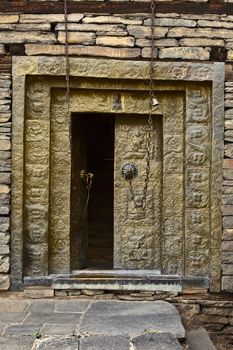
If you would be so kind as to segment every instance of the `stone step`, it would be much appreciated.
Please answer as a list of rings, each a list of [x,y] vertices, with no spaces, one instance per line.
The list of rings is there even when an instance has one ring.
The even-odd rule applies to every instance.
[[[72,274],[55,275],[37,278],[29,277],[24,277],[24,287],[41,286],[50,287],[55,290],[80,290],[84,289],[114,291],[150,291],[174,292],[174,293],[191,290],[193,291],[198,290],[199,292],[203,290],[207,291],[209,287],[209,278],[201,278],[195,277],[191,278],[187,277],[182,277],[175,275],[159,275],[157,270],[155,271],[143,271],[139,270],[138,275],[136,270],[136,272],[124,270],[120,271],[114,270],[79,270],[81,271],[76,271]]]
[[[212,342],[207,331],[203,328],[201,328],[196,330],[190,331],[187,334],[187,342],[189,346],[189,350],[216,350],[216,348]]]
[[[158,334],[147,334],[131,339],[127,336],[116,336],[98,335],[82,337],[80,339],[76,336],[72,337],[53,337],[42,339],[36,342],[35,349],[38,350],[44,350],[48,349],[53,350],[77,350],[75,349],[84,350],[151,350],[181,350],[183,349],[178,341],[172,334],[168,333],[160,333]]]

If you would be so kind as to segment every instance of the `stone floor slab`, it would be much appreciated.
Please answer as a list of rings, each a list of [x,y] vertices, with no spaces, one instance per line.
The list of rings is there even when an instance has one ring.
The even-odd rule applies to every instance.
[[[71,336],[73,337],[49,337],[38,340],[37,340],[35,348],[35,350],[79,350],[79,337]]]
[[[28,305],[28,302],[23,300],[11,300],[3,298],[0,298],[0,313],[6,312],[9,313],[15,313],[24,312]]]
[[[80,318],[82,314],[80,313],[46,313],[32,312],[34,313],[29,313],[27,317],[24,322],[24,323],[28,323],[53,324],[73,324],[75,325],[79,323]]]
[[[10,335],[12,336],[0,336],[0,349],[3,350],[31,350],[33,345],[35,341],[35,338],[31,336],[14,336]]]
[[[145,331],[166,332],[171,333],[179,338],[183,338],[185,335],[185,331],[181,323],[180,315],[174,306],[168,303],[162,301],[148,302],[131,302],[109,301],[98,301],[91,304],[91,306],[85,314],[78,330],[85,333],[93,334],[122,335],[128,334],[129,335],[142,335]]]
[[[55,310],[57,312],[63,312],[67,313],[71,312],[73,313],[78,312],[76,313],[84,312],[87,308],[90,302],[89,301],[79,300],[69,300],[65,301],[60,301],[56,303]]]
[[[59,335],[68,335],[66,336],[74,335],[75,331],[76,325],[64,324],[55,324],[57,325],[51,324],[45,324],[40,331],[40,334],[43,336],[48,335],[46,336]]]
[[[0,325],[2,324],[6,325],[12,323],[22,323],[25,318],[27,314],[22,312],[23,313],[19,313],[9,312],[10,313],[4,312],[0,312]]]
[[[153,333],[149,334],[145,334],[135,338],[131,340],[132,344],[131,348],[133,349],[131,350],[182,350],[182,348],[180,344],[175,337],[175,336],[169,333]]]
[[[84,337],[80,339],[80,346],[79,350],[111,350],[129,350],[130,346],[130,338],[126,336],[91,336],[87,337]]]
[[[40,333],[39,332],[42,326],[42,324],[16,324],[8,326],[4,329],[4,335],[13,335],[17,336],[22,335],[35,336]]]
[[[31,302],[27,309],[28,312],[38,312],[43,313],[43,312],[47,313],[54,312],[56,301],[54,300],[37,300],[32,302]]]

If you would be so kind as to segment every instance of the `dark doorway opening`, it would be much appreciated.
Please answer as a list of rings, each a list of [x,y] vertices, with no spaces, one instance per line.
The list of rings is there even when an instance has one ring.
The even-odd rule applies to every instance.
[[[71,266],[72,270],[88,268],[89,269],[109,269],[113,268],[113,219],[114,179],[114,130],[115,120],[114,116],[101,114],[74,114],[72,117],[72,167],[71,222]],[[88,195],[86,185],[86,178],[81,178],[79,173],[83,170],[94,175],[87,210],[85,210]]]

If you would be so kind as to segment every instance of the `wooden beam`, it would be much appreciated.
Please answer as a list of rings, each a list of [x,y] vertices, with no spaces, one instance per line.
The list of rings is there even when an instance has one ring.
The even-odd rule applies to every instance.
[[[130,1],[124,2],[120,1],[108,2],[90,2],[84,1],[80,2],[68,0],[68,13],[93,13],[124,14],[147,13],[151,12],[149,2],[136,2]],[[156,12],[165,13],[173,12],[187,14],[224,14],[233,15],[233,7],[232,3],[224,3],[219,0],[212,0],[208,3],[196,3],[184,1],[159,2],[155,2],[156,8]],[[63,2],[57,2],[49,1],[43,2],[33,1],[29,2],[25,1],[15,1],[11,2],[5,1],[0,1],[0,13],[21,13],[30,14],[63,13]]]

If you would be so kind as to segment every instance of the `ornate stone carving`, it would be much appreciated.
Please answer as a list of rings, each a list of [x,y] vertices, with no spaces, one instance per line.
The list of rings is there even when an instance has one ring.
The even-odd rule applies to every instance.
[[[192,90],[192,89],[188,90],[187,97],[188,101],[187,112],[187,120],[190,122],[198,122],[196,123],[208,122],[210,115],[209,116],[210,111],[208,98],[207,96],[206,89],[204,88],[198,88],[200,89],[196,89]]]
[[[150,180],[150,199],[142,211],[134,211],[132,204],[128,207],[123,204],[129,238],[135,233],[141,243],[145,231],[137,232],[133,222],[142,222],[147,215],[150,219],[147,224],[142,224],[143,230],[153,231],[154,245],[150,248],[151,242],[148,235],[147,257],[151,263],[150,250],[152,248],[154,259],[152,267],[161,267],[164,273],[183,273],[185,256],[185,268],[187,275],[208,276],[210,269],[213,289],[217,291],[219,287],[219,264],[214,263],[220,259],[219,251],[220,247],[219,239],[221,230],[221,168],[223,105],[223,65],[219,63],[209,65],[188,63],[155,62],[156,79],[170,81],[165,84],[158,83],[156,87],[161,91],[160,108],[154,114],[163,114],[163,129],[156,126],[157,133],[154,138],[153,159],[156,159]],[[56,101],[50,104],[55,108],[49,124],[50,94],[54,87],[64,89],[66,82],[49,77],[54,74],[65,75],[65,59],[41,57],[25,58],[14,58],[14,114],[15,120],[13,134],[13,174],[14,190],[12,202],[12,277],[18,282],[23,271],[22,258],[24,241],[24,252],[28,252],[28,259],[24,259],[24,275],[45,275],[48,271],[48,218],[56,208],[57,216],[68,217],[70,209],[69,204],[70,194],[66,179],[70,179],[66,161],[70,156],[68,145],[68,129],[63,92],[57,90],[54,94]],[[140,90],[142,106],[147,105],[143,93],[147,94],[149,71],[148,62],[127,61],[123,66],[120,60],[111,60],[70,58],[72,91],[77,95],[82,91],[93,90],[98,99],[97,89],[101,88],[104,94],[109,94],[110,108],[113,94],[109,93],[110,89],[127,90],[123,93],[122,104],[125,113],[132,113],[127,104],[127,94]],[[60,223],[56,220],[53,227],[54,250],[49,259],[51,266],[58,266],[61,273],[63,264],[69,268],[68,230],[64,232]],[[140,155],[136,159],[141,177],[145,176],[143,141],[139,148],[135,142],[136,152],[128,149],[129,155],[135,153]],[[138,266],[143,266],[145,246],[140,252],[140,244],[135,249],[135,254],[138,258]],[[124,192],[126,186],[116,182],[116,190],[120,195],[118,200],[125,198]],[[48,213],[49,178],[52,164],[56,167],[51,175],[50,202],[50,215]],[[115,235],[115,243],[118,248],[122,246],[121,235]],[[122,267],[119,252],[116,247],[116,266]],[[173,243],[181,257],[173,256],[171,251]],[[118,147],[119,154],[125,154],[125,143]],[[164,239],[161,243],[161,223],[165,225]],[[195,204],[202,193],[204,198],[200,207]],[[135,183],[136,190],[140,190],[144,180]],[[133,108],[138,109],[138,114],[143,112],[138,101]],[[73,112],[79,112],[79,105],[72,103]],[[56,155],[50,159],[50,142]],[[163,201],[164,220],[161,219],[161,197]],[[180,230],[182,217],[185,218],[185,229]],[[66,174],[62,179],[62,157]],[[186,84],[176,84],[176,80],[186,80]],[[185,94],[186,99],[187,113],[183,108]],[[185,187],[188,198],[181,197]],[[43,207],[43,211],[27,209],[33,207],[38,208]],[[210,187],[210,160],[212,160],[211,170],[212,178]],[[162,248],[163,262],[160,258],[160,244]],[[43,117],[47,130],[40,123]],[[39,75],[47,75],[47,80],[41,79]],[[119,230],[124,233],[123,220]],[[96,78],[94,82],[90,79],[84,81],[85,77]],[[174,218],[173,224],[168,220],[170,215]],[[162,197],[161,192],[163,178],[164,190]],[[184,140],[187,144],[184,158]],[[45,137],[40,137],[40,129],[44,133]],[[186,139],[181,135],[187,130]],[[23,90],[26,79],[27,91]],[[70,226],[65,218],[65,227]],[[180,242],[185,242],[183,251]],[[25,76],[37,74],[35,78]],[[212,264],[208,264],[212,253]],[[211,143],[212,136],[212,154],[210,157]],[[23,103],[26,99],[26,113]],[[210,83],[201,85],[203,80]],[[207,195],[207,187],[212,196]],[[41,197],[38,193],[38,189],[43,193]],[[160,146],[163,134],[163,147]],[[106,113],[112,111],[106,107]],[[41,241],[38,225],[41,229]],[[178,162],[185,166],[179,167]],[[120,193],[121,185],[124,190]],[[37,179],[41,173],[41,180]],[[171,230],[174,223],[175,230]],[[186,166],[187,172],[183,174]],[[134,121],[139,118],[135,116]]]
[[[211,139],[210,132],[210,107],[209,109],[210,99],[209,90],[204,88],[197,89],[195,87],[188,89],[187,98],[187,116],[186,139],[187,144],[186,151],[186,163],[187,161],[186,171],[186,231],[185,231],[187,243],[186,244],[186,270],[188,275],[204,276],[208,273],[210,261],[210,214],[206,208],[209,208],[210,162]]]
[[[159,232],[155,233],[152,229],[134,228],[126,229],[122,238],[122,260],[123,266],[127,269],[135,269],[135,265],[139,269],[150,269],[154,268],[155,250],[154,252],[153,246],[154,240],[159,237]]]
[[[50,197],[50,251],[49,269],[51,273],[67,273],[70,269],[70,195],[71,167],[70,144],[69,128],[70,116],[68,113],[68,107],[67,102],[64,97],[66,93],[61,91],[54,92],[52,96],[51,121],[51,143],[50,148],[51,156]]]
[[[169,95],[164,95],[163,126],[164,139],[163,156],[163,236],[162,253],[163,259],[162,266],[162,270],[164,274],[176,273],[183,274],[184,268],[184,262],[182,258],[183,252],[183,241],[184,237],[183,226],[183,209],[184,205],[183,201],[184,191],[184,139],[183,135],[184,125],[184,100],[182,95],[178,94]]]
[[[160,208],[161,202],[161,145],[161,121],[154,119],[154,126],[153,143],[151,151],[151,170],[146,202],[142,202],[145,177],[147,133],[148,129],[147,122],[145,118],[137,116],[136,120],[131,117],[124,116],[116,119],[115,150],[115,188],[118,189],[115,196],[115,239],[114,266],[124,268],[160,268],[160,244],[159,242],[161,234]],[[133,181],[134,194],[135,196],[133,201],[130,192],[128,182],[124,180],[120,173],[121,165],[125,161],[132,161],[137,167],[138,171],[138,175]]]

